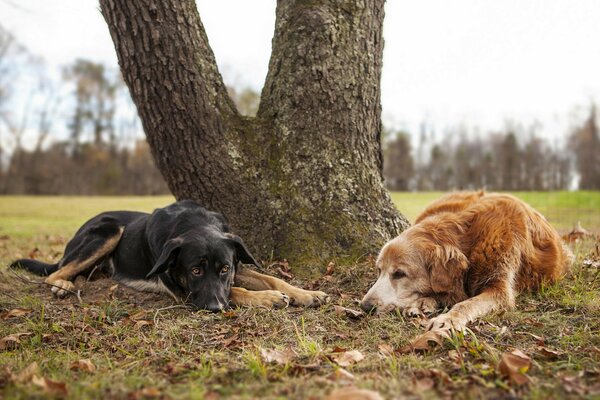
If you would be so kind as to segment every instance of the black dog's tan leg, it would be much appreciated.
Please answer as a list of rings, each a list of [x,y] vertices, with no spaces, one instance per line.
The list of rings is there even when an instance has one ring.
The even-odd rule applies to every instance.
[[[299,306],[311,307],[317,307],[329,301],[329,295],[320,291],[310,291],[295,287],[280,279],[259,273],[245,267],[241,267],[236,273],[234,285],[246,289],[258,291],[273,290],[282,292],[289,296],[291,304]]]
[[[45,279],[45,283],[52,285],[52,293],[59,297],[66,297],[74,288],[74,284],[70,281],[76,276],[92,266],[115,249],[123,233],[123,227],[117,227],[116,232],[109,236],[101,238],[93,237],[89,240],[82,243],[73,254],[65,255],[64,264],[55,272],[50,275]]]
[[[240,287],[231,287],[230,300],[232,305],[237,306],[265,307],[270,308],[284,308],[288,306],[290,302],[288,295],[277,290],[268,290],[250,291]]]

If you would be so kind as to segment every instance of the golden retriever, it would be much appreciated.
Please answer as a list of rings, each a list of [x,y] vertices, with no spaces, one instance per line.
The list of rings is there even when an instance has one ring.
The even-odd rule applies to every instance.
[[[543,282],[555,282],[566,274],[573,260],[572,252],[563,244],[559,235],[541,214],[522,201],[510,195],[480,192],[459,192],[446,195],[430,205],[417,217],[415,224],[383,247],[376,262],[379,273],[378,279],[361,301],[361,307],[365,310],[385,311],[398,308],[408,315],[428,314],[441,307],[452,307],[448,312],[431,319],[428,328],[462,330],[467,323],[494,310],[514,307],[516,295],[521,291],[535,289]]]

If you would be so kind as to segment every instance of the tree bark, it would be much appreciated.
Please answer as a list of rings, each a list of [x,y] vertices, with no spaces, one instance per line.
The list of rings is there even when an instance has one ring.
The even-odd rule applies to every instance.
[[[111,33],[123,74],[139,113],[156,162],[175,197],[197,199],[208,208],[223,213],[253,251],[262,257],[288,258],[293,265],[314,266],[334,257],[357,257],[377,250],[381,244],[407,227],[408,223],[396,210],[383,186],[380,138],[381,129],[380,83],[383,43],[382,30],[384,0],[278,1],[272,55],[257,117],[249,118],[240,116],[228,95],[193,0],[99,0]]]

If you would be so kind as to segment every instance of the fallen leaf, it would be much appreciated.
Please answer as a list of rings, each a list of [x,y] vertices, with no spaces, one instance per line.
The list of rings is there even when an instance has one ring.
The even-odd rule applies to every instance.
[[[31,380],[31,383],[43,389],[45,392],[63,397],[65,397],[68,393],[66,383],[62,382],[54,381],[50,379],[45,377],[41,377],[34,375]]]
[[[337,314],[344,314],[348,317],[354,319],[358,319],[366,315],[364,312],[359,310],[355,310],[348,308],[336,305],[334,305],[334,312]]]
[[[383,397],[377,392],[365,389],[351,387],[349,388],[344,388],[335,390],[328,395],[325,400],[383,400]]]
[[[143,310],[140,311],[128,317],[133,321],[137,321],[142,319],[147,315],[147,311]]]
[[[530,382],[530,378],[526,374],[531,365],[531,358],[519,350],[515,350],[503,353],[498,367],[501,374],[509,378],[510,382],[517,385],[522,385]]]
[[[582,262],[583,266],[587,267],[596,268],[600,268],[600,260],[586,259],[585,258]]]
[[[32,310],[31,309],[23,308],[16,308],[9,311],[1,313],[0,315],[0,319],[5,320],[12,318],[20,317],[28,314],[32,312]]]
[[[281,276],[287,279],[292,279],[293,277],[290,273],[284,270],[280,267],[277,270],[280,276]]]
[[[33,362],[30,364],[16,375],[10,375],[13,382],[22,384],[30,382],[33,377],[38,373],[39,369],[37,362]]]
[[[261,356],[265,362],[269,363],[274,362],[278,364],[283,365],[290,363],[296,356],[296,353],[291,349],[281,350],[260,348],[260,352]]]
[[[37,258],[36,257],[40,252],[39,248],[35,247],[37,248],[32,249],[29,253],[28,258],[33,259]]]
[[[327,267],[325,275],[328,276],[329,276],[333,275],[335,268],[335,264],[332,260],[331,262],[329,262]]]
[[[445,339],[450,337],[448,331],[444,330],[432,330],[424,333],[414,338],[411,343],[405,346],[397,351],[402,354],[407,353],[418,351],[424,352],[430,350],[430,342],[441,346],[444,340]]]
[[[152,326],[153,324],[153,322],[152,321],[144,320],[139,320],[135,322],[135,328],[139,330],[140,330],[145,326]]]
[[[26,332],[24,333],[17,333],[9,335],[0,339],[0,351],[13,349],[17,347],[17,345],[21,343],[19,339],[23,336],[30,336],[34,334],[30,332]]]
[[[414,388],[414,391],[418,393],[426,391],[431,389],[435,387],[435,382],[432,378],[428,377],[424,377],[426,378],[418,379],[414,380],[413,384]]]
[[[581,381],[579,376],[563,376],[561,378],[564,388],[567,393],[572,393],[581,396],[585,395],[587,392],[587,387]]]
[[[526,318],[522,321],[530,325],[537,327],[544,327],[544,324],[538,321],[531,318]]]
[[[380,344],[379,343],[378,349],[380,354],[386,357],[392,356],[394,354],[394,350],[392,346],[388,344],[384,343]]]
[[[70,368],[72,370],[79,370],[85,372],[92,373],[96,371],[96,368],[94,364],[88,359],[81,359],[71,363]]]
[[[561,355],[562,357],[563,353],[555,350],[550,349],[546,347],[540,346],[538,349],[538,353],[539,353],[547,359],[549,360],[553,360],[558,359]]]
[[[354,380],[355,376],[343,368],[339,367],[341,368],[336,368],[332,373],[327,376],[327,379],[337,382],[342,382],[346,381],[350,382]]]
[[[360,351],[356,350],[347,351],[335,353],[330,356],[333,361],[340,366],[346,367],[359,362],[364,359],[364,355]]]
[[[128,398],[134,400],[142,399],[147,398],[156,398],[161,397],[162,394],[160,390],[154,387],[148,387],[130,393],[128,394]]]

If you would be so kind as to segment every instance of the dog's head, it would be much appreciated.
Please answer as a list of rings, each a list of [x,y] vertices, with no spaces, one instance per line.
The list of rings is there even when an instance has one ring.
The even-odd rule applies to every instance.
[[[382,249],[377,259],[376,263],[379,273],[378,279],[361,301],[361,307],[367,311],[377,310],[386,311],[397,308],[402,310],[416,306],[418,298],[431,297],[443,305],[447,299],[456,298],[463,290],[463,276],[468,266],[468,261],[462,252],[454,245],[444,242],[443,238],[433,235],[424,230],[413,227],[386,244]]]
[[[196,234],[177,237],[166,242],[160,255],[152,269],[148,274],[147,278],[164,273],[179,287],[188,301],[198,308],[213,311],[223,310],[229,303],[230,290],[234,281],[236,268],[238,263],[259,265],[238,236],[229,233],[213,232],[208,234]]]

